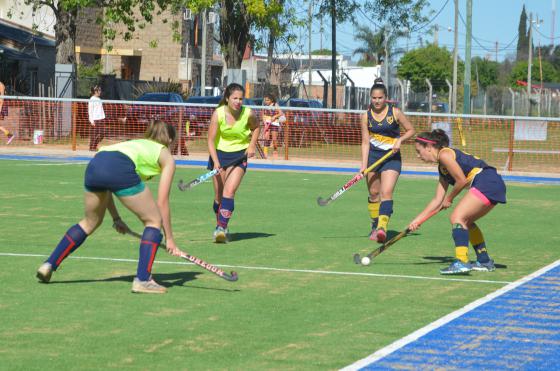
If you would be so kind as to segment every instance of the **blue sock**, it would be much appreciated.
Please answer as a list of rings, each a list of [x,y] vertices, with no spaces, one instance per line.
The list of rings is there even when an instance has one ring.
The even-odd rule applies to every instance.
[[[393,212],[393,200],[384,200],[386,201],[381,201],[379,209],[379,213],[378,228],[387,231],[388,227],[389,220]]]
[[[156,255],[158,247],[163,237],[159,229],[152,227],[146,227],[144,230],[141,241],[139,251],[139,259],[137,271],[137,278],[142,281],[148,281],[150,278],[152,265]]]
[[[77,249],[85,240],[88,236],[82,228],[77,224],[68,229],[68,230],[55,249],[47,260],[52,266],[55,271],[65,258]]]
[[[464,228],[458,223],[457,223],[453,225],[452,234],[453,239],[456,247],[463,246],[467,246],[468,248],[469,242],[469,235],[468,230]]]
[[[219,209],[220,204],[215,199],[213,202],[213,209],[216,216],[217,216]]]
[[[226,228],[234,210],[234,200],[233,198],[229,198],[223,197],[222,200],[218,214],[218,218],[217,222],[218,226],[220,226],[224,228]]]
[[[385,200],[380,203],[379,214],[380,215],[385,215],[390,217],[392,215],[393,211],[393,200]]]

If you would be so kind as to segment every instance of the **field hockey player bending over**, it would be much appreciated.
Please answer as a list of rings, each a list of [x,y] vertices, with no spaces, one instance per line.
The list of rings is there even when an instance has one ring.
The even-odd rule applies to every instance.
[[[415,231],[419,226],[419,222],[424,216],[441,207],[445,209],[450,207],[455,199],[463,189],[471,187],[451,213],[450,220],[452,227],[452,237],[455,243],[455,250],[456,260],[448,267],[440,270],[440,274],[464,274],[471,270],[484,271],[495,271],[494,261],[490,259],[482,232],[475,222],[492,210],[497,203],[506,203],[506,188],[502,178],[493,167],[486,164],[483,160],[454,148],[449,148],[449,139],[443,130],[437,129],[430,132],[423,132],[416,137],[415,146],[419,158],[424,161],[438,164],[439,180],[434,198],[430,201],[424,210],[410,223],[409,228]],[[471,264],[468,258],[468,252],[469,240],[476,253],[477,261]],[[453,186],[452,190],[447,194],[449,185]]]
[[[173,239],[169,201],[170,189],[175,171],[175,163],[169,149],[176,137],[175,128],[161,121],[154,121],[149,124],[143,139],[130,140],[101,148],[86,168],[84,184],[85,188],[84,202],[85,206],[85,216],[80,222],[69,229],[45,263],[41,265],[37,272],[38,279],[45,283],[50,281],[52,273],[59,267],[63,260],[78,248],[102,223],[106,210],[111,214],[116,230],[121,233],[125,233],[129,230],[127,225],[122,221],[113,200],[112,193],[141,220],[145,227],[142,236],[139,251],[139,259],[136,278],[133,279],[132,291],[139,293],[166,293],[166,288],[156,283],[151,276],[152,265],[159,245],[163,237],[160,231],[162,226],[166,236],[167,252],[178,257],[182,252],[176,245]],[[161,173],[159,184],[157,202],[144,182]]]
[[[253,111],[249,108],[242,105],[245,91],[241,85],[233,83],[227,86],[222,99],[212,116],[208,132],[208,146],[210,157],[208,163],[208,170],[218,169],[222,171],[213,180],[215,195],[213,203],[213,209],[217,220],[217,224],[213,235],[215,243],[224,243],[228,241],[228,224],[234,210],[234,197],[247,169],[247,158],[254,157],[259,131],[259,123]]]
[[[380,243],[385,242],[389,220],[393,212],[393,192],[400,174],[402,163],[400,149],[402,143],[414,135],[414,128],[406,116],[397,108],[386,102],[387,96],[387,90],[382,80],[378,78],[370,90],[371,104],[367,112],[362,115],[361,124],[362,148],[362,172],[382,157],[389,151],[393,151],[394,155],[367,174],[367,184],[369,192],[368,203],[368,208],[371,220],[371,232],[369,238]],[[400,134],[400,124],[404,128],[405,132],[401,138]]]

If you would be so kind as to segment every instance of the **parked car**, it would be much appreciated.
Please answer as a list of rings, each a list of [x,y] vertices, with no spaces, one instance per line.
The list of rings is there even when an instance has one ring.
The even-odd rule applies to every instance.
[[[407,106],[407,110],[411,112],[430,112],[429,102],[408,102]],[[447,103],[439,102],[432,102],[432,106],[431,111],[433,113],[449,113],[449,107]]]
[[[205,131],[207,131],[212,113],[221,100],[223,96],[190,96],[185,102],[189,104],[186,108],[189,124],[190,136],[199,137],[203,135]],[[250,105],[254,107],[255,103],[252,99],[246,98],[242,101],[244,105]],[[200,104],[201,106],[196,106],[196,104]],[[210,106],[202,106],[203,105],[212,105]]]
[[[186,109],[178,105],[162,105],[140,104],[132,104],[127,111],[127,121],[132,130],[139,132],[143,132],[145,129],[148,122],[153,119],[159,119],[171,123],[178,121],[181,112],[186,120]],[[184,102],[181,96],[177,93],[159,92],[155,92],[153,93],[145,93],[138,97],[135,102],[152,102],[175,103],[179,104]]]
[[[182,96],[176,93],[164,92],[155,92],[151,93],[143,93],[135,102],[148,102],[175,103],[175,105],[139,104],[134,104],[129,107],[126,114],[127,130],[133,133],[140,133],[144,132],[150,120],[155,119],[163,120],[169,124],[174,125],[180,136],[176,146],[172,150],[172,154],[178,154],[179,150],[182,155],[188,154],[185,141],[186,131],[184,124],[188,119],[188,114],[185,106],[179,104],[184,103]]]

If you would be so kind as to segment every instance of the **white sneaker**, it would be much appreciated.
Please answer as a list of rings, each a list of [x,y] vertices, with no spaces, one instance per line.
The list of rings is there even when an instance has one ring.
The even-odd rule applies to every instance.
[[[132,290],[133,293],[140,293],[161,294],[166,293],[167,289],[163,286],[162,286],[157,283],[152,279],[145,281],[140,281],[137,277],[133,279]]]
[[[228,230],[223,228],[224,227],[217,226],[213,234],[214,239],[215,243],[227,243],[229,239],[228,236]]]
[[[52,274],[53,271],[51,263],[46,262],[41,265],[37,271],[36,276],[40,281],[44,283],[48,283],[50,281]]]

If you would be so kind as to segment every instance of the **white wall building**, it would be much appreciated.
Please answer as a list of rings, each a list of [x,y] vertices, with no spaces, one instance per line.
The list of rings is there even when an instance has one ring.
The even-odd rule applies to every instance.
[[[46,36],[53,38],[55,37],[54,27],[56,23],[56,18],[51,8],[47,6],[43,6],[34,13],[32,7],[24,4],[23,0],[0,0],[0,19],[19,25],[31,30],[36,26],[38,31]]]

